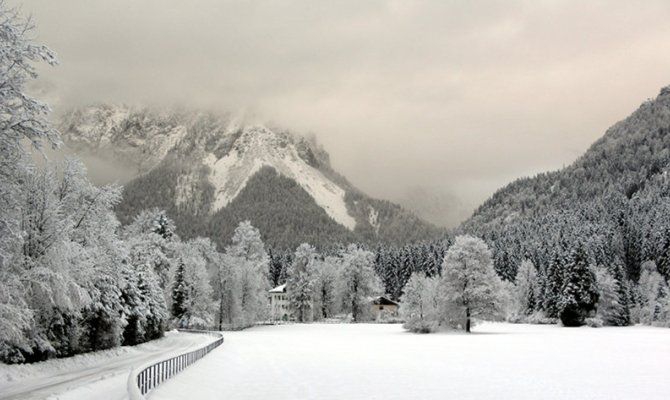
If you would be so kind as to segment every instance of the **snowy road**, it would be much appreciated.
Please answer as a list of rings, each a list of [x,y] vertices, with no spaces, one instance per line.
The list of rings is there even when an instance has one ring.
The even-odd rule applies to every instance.
[[[404,332],[399,325],[347,324],[311,324],[256,327],[248,330],[227,333],[225,351],[216,351],[156,389],[148,400],[219,399],[251,400],[260,399],[287,400],[313,399],[318,400],[440,400],[449,399],[470,400],[529,399],[652,400],[669,398],[668,362],[670,358],[670,329],[646,327],[604,328],[563,328],[555,326],[497,324],[492,323],[476,326],[474,334],[448,333],[421,335]]]
[[[127,377],[132,367],[154,360],[157,360],[168,354],[191,350],[211,341],[211,337],[207,335],[187,333],[168,332],[163,339],[137,346],[76,356],[71,358],[49,361],[32,365],[0,366],[0,400],[62,399],[94,398],[98,400],[117,400],[125,398]]]

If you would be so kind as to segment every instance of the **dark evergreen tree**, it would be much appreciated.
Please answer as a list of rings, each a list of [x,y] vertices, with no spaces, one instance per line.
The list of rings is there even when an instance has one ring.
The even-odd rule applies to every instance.
[[[612,325],[619,326],[625,326],[630,325],[631,321],[630,309],[631,305],[630,291],[628,282],[625,278],[625,273],[623,267],[617,264],[610,269],[615,281],[616,292],[618,297],[618,311],[612,320],[610,321]]]
[[[598,299],[598,295],[595,272],[589,267],[589,262],[587,253],[582,245],[578,245],[573,251],[569,261],[565,268],[564,277],[559,306],[559,317],[564,326],[579,326],[583,325],[586,318],[595,310]]]
[[[670,280],[670,225],[663,230],[661,239],[662,241],[658,254],[656,261],[657,268],[659,273],[664,276],[666,280]]]
[[[546,270],[546,274],[544,274],[544,291],[543,308],[547,316],[551,318],[557,318],[560,310],[560,303],[562,298],[563,276],[563,269],[562,260],[558,252],[555,252],[553,257]]]
[[[165,211],[161,211],[156,217],[154,223],[153,232],[168,240],[172,238],[174,234],[175,228],[174,222],[166,215]]]
[[[180,262],[175,273],[171,296],[172,303],[171,304],[171,316],[177,320],[182,320],[188,311],[188,307],[187,304],[189,296],[189,291],[185,276],[185,266],[183,262]]]

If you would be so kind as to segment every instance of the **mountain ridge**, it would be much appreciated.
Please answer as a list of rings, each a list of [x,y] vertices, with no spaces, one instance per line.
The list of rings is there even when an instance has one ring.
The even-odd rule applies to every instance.
[[[235,204],[236,216],[226,210],[250,184],[257,185],[261,181],[286,191],[287,197],[300,198],[302,203],[292,203],[291,207],[310,209],[309,215],[338,241],[389,242],[396,243],[435,238],[446,234],[446,230],[435,227],[394,203],[370,198],[331,167],[328,153],[314,140],[295,135],[288,131],[256,122],[249,123],[230,114],[105,105],[95,105],[74,109],[64,114],[60,127],[65,142],[76,151],[111,157],[136,168],[138,174],[125,186],[123,202],[118,207],[119,218],[126,224],[142,207],[164,207],[179,223],[185,236],[202,235],[216,236],[228,230],[214,229],[208,219],[232,225],[239,218],[253,219],[264,212]],[[312,230],[306,224],[290,221],[291,230],[281,234],[310,239],[298,231]],[[279,233],[266,233],[269,243],[284,247],[294,247],[295,241],[276,237]],[[272,169],[280,176],[297,182],[296,188],[265,172],[260,180],[252,180],[258,173],[267,168]],[[282,218],[300,218],[298,213],[275,209]],[[257,194],[263,192],[262,188],[252,187],[246,197],[258,199]],[[323,218],[307,202],[316,204],[330,220],[325,224]],[[318,234],[320,245],[333,242]],[[331,225],[331,221],[345,229],[347,233]],[[161,187],[161,181],[170,187]],[[225,240],[217,240],[223,246]]]
[[[589,249],[591,263],[598,265],[623,264],[630,279],[638,279],[642,262],[650,260],[657,262],[660,271],[670,277],[670,212],[670,91],[670,87],[664,87],[656,98],[646,101],[629,116],[615,123],[572,164],[559,170],[518,179],[501,188],[477,208],[473,215],[461,224],[458,230],[484,237],[494,250],[496,268],[502,276],[512,279],[521,260],[529,258],[538,266],[547,267],[553,257],[564,257],[568,249],[580,245]]]

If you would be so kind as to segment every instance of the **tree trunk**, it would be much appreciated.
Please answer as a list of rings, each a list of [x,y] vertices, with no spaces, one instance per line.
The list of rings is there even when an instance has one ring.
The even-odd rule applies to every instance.
[[[466,307],[466,328],[465,326],[466,333],[470,333],[471,331],[471,319],[470,308],[468,307]]]
[[[219,313],[218,326],[220,332],[222,330],[223,318],[224,305],[223,294],[221,294],[221,296],[219,308]]]
[[[327,312],[327,308],[325,300],[327,296],[326,290],[325,287],[322,287],[322,297],[321,295],[322,303],[322,317],[324,318],[328,318]]]
[[[356,302],[354,299],[352,302],[352,318],[353,322],[357,322],[357,311]]]

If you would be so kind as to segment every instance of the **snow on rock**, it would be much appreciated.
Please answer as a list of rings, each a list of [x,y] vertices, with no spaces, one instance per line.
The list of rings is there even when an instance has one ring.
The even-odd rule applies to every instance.
[[[314,163],[313,155],[306,141],[283,131],[270,129],[264,125],[247,121],[242,117],[209,117],[196,113],[184,113],[168,110],[138,109],[114,105],[99,105],[76,109],[64,116],[61,128],[65,142],[74,149],[90,152],[117,160],[137,168],[138,173],[145,173],[158,165],[169,153],[178,158],[187,157],[195,166],[204,157],[203,163],[211,169],[209,180],[217,190],[212,211],[223,208],[237,196],[252,176],[265,166],[273,167],[277,172],[299,184],[333,220],[351,230],[356,227],[356,219],[348,212],[345,200],[345,190],[326,176]],[[199,177],[194,171],[178,178],[175,201],[177,206],[187,204],[192,200]]]
[[[380,225],[379,222],[378,217],[379,219],[379,214],[377,210],[373,207],[369,205],[369,210],[368,221],[370,225],[374,228],[376,234],[379,234]]]
[[[123,161],[135,164],[140,172],[146,172],[159,162],[189,133],[184,125],[172,124],[168,115],[153,116],[147,111],[143,112],[124,105],[97,105],[77,109],[63,117],[63,138],[69,146],[75,149],[90,151],[106,157],[113,156],[119,158]]]
[[[238,195],[250,178],[264,166],[271,166],[279,173],[297,182],[332,219],[351,230],[355,229],[356,221],[348,212],[344,198],[346,192],[317,169],[311,166],[299,156],[297,149],[288,135],[277,133],[261,125],[254,125],[243,128],[242,133],[229,153],[218,159],[211,152],[204,161],[211,168],[210,181],[217,191],[213,211],[224,207]]]
[[[381,324],[316,324],[265,326],[226,334],[226,344],[164,384],[151,394],[151,400],[204,399],[320,399],[440,400],[445,399],[543,399],[547,400],[564,399],[667,399],[670,392],[670,380],[667,376],[667,363],[670,358],[670,330],[666,328],[640,327],[610,328],[567,328],[543,325],[519,325],[486,323],[476,327],[473,334],[443,333],[424,335],[405,332],[399,325]]]

